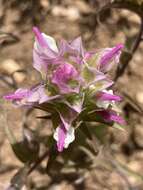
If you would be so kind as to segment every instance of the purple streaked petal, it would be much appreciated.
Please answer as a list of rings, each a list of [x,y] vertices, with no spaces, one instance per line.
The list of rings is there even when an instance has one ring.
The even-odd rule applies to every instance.
[[[39,103],[39,104],[56,99],[60,97],[60,95],[50,96],[47,95],[45,91],[45,86],[40,84],[41,85],[39,85],[35,87],[30,88],[32,89],[19,89],[15,91],[15,92],[4,96],[5,99],[9,100],[13,100],[16,104],[20,106],[20,105],[23,106],[27,105],[31,105],[35,103]]]
[[[113,101],[117,102],[122,100],[122,98],[120,96],[116,95],[106,92],[100,91],[102,92],[98,92],[96,96],[97,99],[101,101]]]
[[[104,52],[106,53],[102,56],[100,61],[101,67],[105,65],[110,61],[111,61],[111,60],[114,56],[118,55],[119,51],[124,47],[122,44],[119,44],[117,45],[109,50],[110,51]]]
[[[53,53],[58,53],[59,52],[55,39],[50,36],[49,36],[44,33],[42,33],[42,35],[44,39],[47,44],[47,45],[49,48],[49,49],[53,51]],[[56,55],[57,54],[55,54],[55,55]]]
[[[64,145],[67,131],[66,130],[62,124],[59,129],[58,135],[58,139],[59,139],[57,143],[57,147],[59,152],[62,152],[64,148]]]
[[[59,152],[62,152],[64,148],[65,140],[67,132],[67,131],[63,125],[61,123],[60,127],[57,127],[55,133],[54,134],[54,138],[57,142],[57,148]]]
[[[111,106],[116,105],[113,103],[120,101],[121,101],[121,97],[119,96],[114,95],[112,90],[102,90],[104,91],[100,91],[95,94],[96,101],[96,105],[100,108],[102,108],[106,109],[110,106],[108,105],[113,105]]]
[[[121,125],[125,125],[126,123],[124,119],[114,111],[112,110],[103,110],[101,111],[97,111],[96,113],[100,115],[101,117],[102,115],[103,120],[106,122],[115,122]]]
[[[119,58],[121,53],[121,49],[122,50],[124,46],[121,44],[116,45],[115,47],[111,48],[108,49],[108,48],[104,50],[100,58],[99,63],[100,70],[103,72],[105,72],[109,71],[114,63],[118,63],[119,62]]]
[[[58,53],[58,49],[55,41],[53,37],[52,39],[52,37],[40,32],[40,31],[37,27],[33,27],[33,31],[36,37],[36,39],[38,43],[43,49],[46,48],[47,48],[52,51],[53,54],[55,52]]]
[[[44,85],[38,85],[38,86],[31,89],[28,97],[27,98],[27,102],[31,102],[32,103],[36,102],[40,104],[44,103],[45,102],[51,101],[55,99],[58,99],[60,96],[61,95],[49,96],[46,94],[46,90]]]
[[[40,31],[37,27],[33,27],[33,31],[36,37],[38,42],[41,47],[47,47],[47,44],[44,39]]]
[[[29,92],[29,90],[28,89],[24,89],[20,88],[21,89],[18,89],[13,93],[8,94],[3,97],[4,99],[9,100],[20,100],[28,96]]]
[[[59,46],[59,53],[62,58],[66,52],[67,53],[69,50],[68,42],[63,39],[59,42],[58,48]]]
[[[75,131],[73,127],[70,127],[67,131],[65,128],[62,124],[60,126],[56,128],[56,130],[54,134],[54,138],[57,142],[57,148],[59,152],[61,152],[65,149],[63,148],[68,148],[69,144],[74,141],[75,137],[74,132]]]
[[[34,27],[33,30],[35,34],[36,37],[34,45],[33,54],[33,67],[41,73],[44,78],[45,78],[48,70],[48,66],[52,64],[57,64],[57,60],[59,56],[59,54],[57,46],[55,41],[52,37],[48,36],[45,34],[40,32],[38,28],[36,27]]]
[[[27,98],[27,102],[34,102],[32,103],[37,102],[39,103],[39,104],[44,102],[48,100],[48,97],[45,93],[44,86],[42,85],[40,85],[32,89],[31,90],[31,91],[28,97]]]

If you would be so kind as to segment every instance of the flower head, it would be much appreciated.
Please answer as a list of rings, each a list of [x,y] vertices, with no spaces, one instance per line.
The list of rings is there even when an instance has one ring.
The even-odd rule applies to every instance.
[[[35,35],[35,39],[33,51],[33,67],[42,74],[42,81],[37,85],[29,89],[24,89],[20,88],[13,93],[4,96],[5,100],[10,100],[18,105],[35,107],[50,113],[52,122],[55,129],[54,138],[56,140],[58,152],[62,152],[75,138],[75,129],[81,125],[79,124],[86,122],[87,117],[89,122],[97,121],[99,117],[101,123],[112,125],[115,122],[122,125],[125,124],[124,120],[114,109],[114,104],[121,101],[121,97],[113,94],[113,91],[110,89],[113,83],[107,74],[107,73],[114,65],[118,63],[123,45],[119,44],[112,48],[107,48],[100,50],[96,50],[87,52],[83,47],[81,36],[70,42],[63,40],[59,43],[52,37],[40,32],[38,28],[34,26],[33,31]]]

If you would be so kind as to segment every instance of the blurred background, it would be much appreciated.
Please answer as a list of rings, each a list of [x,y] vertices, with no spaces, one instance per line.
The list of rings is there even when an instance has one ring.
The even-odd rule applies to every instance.
[[[82,170],[77,172],[73,171],[71,175],[63,175],[55,178],[46,174],[42,169],[36,170],[29,176],[25,189],[32,190],[111,190],[143,190],[143,119],[142,115],[143,111],[143,21],[143,0],[61,0],[0,0],[0,98],[5,94],[19,87],[27,87],[39,81],[40,77],[32,67],[32,52],[34,37],[32,30],[32,26],[37,26],[45,33],[52,36],[58,40],[63,38],[67,40],[71,40],[78,36],[82,37],[86,49],[89,50],[98,48],[111,47],[119,43],[125,44],[125,46],[120,66],[111,73],[116,82],[114,88],[123,98],[121,108],[128,124],[124,132],[115,129],[110,131],[108,135],[108,148],[107,153],[111,152],[114,156],[115,160],[107,160],[103,158],[102,163],[96,163],[96,157],[93,161],[97,166],[85,171]],[[23,123],[25,124],[25,117],[27,117],[26,121],[28,126],[33,129],[38,125],[46,126],[41,133],[50,133],[47,121],[34,120],[37,113],[36,111],[29,114],[21,109],[18,109],[0,99],[0,110],[1,114],[0,129],[0,189],[5,189],[8,185],[12,177],[15,173],[22,165],[16,158],[11,149],[3,128],[5,124],[2,117],[5,111],[7,114],[7,121],[17,137],[20,138],[21,131]],[[111,161],[112,167],[107,167]],[[103,167],[103,162],[106,167]]]

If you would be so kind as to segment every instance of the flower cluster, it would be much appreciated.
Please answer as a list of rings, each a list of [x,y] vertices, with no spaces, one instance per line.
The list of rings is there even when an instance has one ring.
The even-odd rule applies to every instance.
[[[5,99],[13,101],[16,105],[38,108],[49,113],[54,127],[54,138],[57,143],[57,148],[59,152],[62,152],[64,148],[68,147],[70,143],[74,141],[75,137],[75,129],[80,126],[80,124],[87,121],[90,122],[99,122],[111,125],[115,122],[121,125],[125,123],[124,119],[115,111],[115,103],[121,101],[121,97],[112,93],[114,92],[109,88],[114,84],[107,74],[110,69],[116,64],[118,64],[123,45],[119,44],[112,48],[107,48],[91,51],[86,51],[83,47],[81,38],[79,37],[70,42],[63,40],[58,44],[56,42],[52,37],[40,32],[38,28],[34,26],[33,31],[35,35],[35,41],[33,51],[33,66],[37,71],[41,73],[42,79],[40,83],[29,89],[25,89],[21,88],[10,94],[4,96]]]

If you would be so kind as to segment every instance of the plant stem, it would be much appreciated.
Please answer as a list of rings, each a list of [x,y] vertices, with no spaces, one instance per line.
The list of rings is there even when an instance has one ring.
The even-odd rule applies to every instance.
[[[34,170],[38,167],[41,162],[48,156],[49,156],[50,151],[48,149],[42,156],[38,158],[38,159],[31,167],[28,172],[28,175],[30,175],[33,171]]]
[[[131,55],[126,58],[128,59],[123,59],[122,64],[118,66],[116,74],[114,79],[116,82],[119,78],[120,77],[123,75],[127,67],[132,59],[132,58],[134,54],[137,50],[139,46],[141,41],[142,41],[143,29],[143,17],[141,17],[141,21],[140,28],[134,43],[133,44],[133,45],[129,53]],[[123,52],[123,56],[127,56],[124,54]]]

